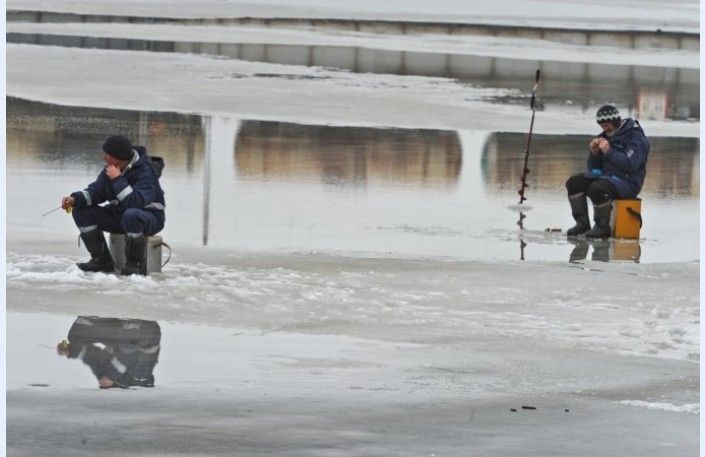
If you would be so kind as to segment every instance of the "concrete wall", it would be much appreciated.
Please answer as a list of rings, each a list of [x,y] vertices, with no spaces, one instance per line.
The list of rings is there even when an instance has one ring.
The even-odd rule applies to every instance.
[[[657,48],[699,50],[699,34],[693,33],[655,31],[609,31],[577,30],[543,27],[487,25],[483,24],[463,24],[362,20],[273,18],[269,19],[246,18],[195,19],[152,18],[102,15],[89,15],[58,13],[37,11],[18,11],[8,10],[5,18],[9,22],[117,22],[140,23],[167,23],[237,25],[253,25],[273,27],[309,27],[383,34],[461,34],[542,39],[555,42],[584,45],[606,45],[630,48]]]

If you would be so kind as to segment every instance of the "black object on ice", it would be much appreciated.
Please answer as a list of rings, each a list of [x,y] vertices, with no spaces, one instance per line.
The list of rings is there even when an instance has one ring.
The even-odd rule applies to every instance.
[[[527,244],[521,237],[520,240],[520,252],[521,250],[520,256],[520,260],[525,260],[524,248],[525,249],[527,245]]]
[[[528,159],[530,152],[531,143],[536,107],[536,91],[538,86],[540,75],[540,69],[537,69],[535,76],[535,83],[533,87],[530,105],[532,112],[530,127],[524,154],[524,161],[521,182],[521,186],[518,192],[520,196],[519,204],[522,204],[526,199],[525,195],[525,190],[528,186],[526,182],[526,177],[529,172],[528,165]]]
[[[522,409],[529,410],[536,410],[536,407],[530,406],[522,406]]]
[[[93,316],[78,316],[68,333],[68,341],[64,340],[57,347],[57,352],[70,358],[77,358],[90,367],[99,382],[101,388],[114,387],[126,388],[131,386],[154,387],[153,370],[158,361],[160,349],[161,331],[157,322],[137,319],[106,318]]]

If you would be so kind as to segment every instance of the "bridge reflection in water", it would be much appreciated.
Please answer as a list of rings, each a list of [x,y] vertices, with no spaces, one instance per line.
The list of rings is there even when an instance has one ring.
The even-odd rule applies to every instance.
[[[338,185],[362,185],[382,183],[407,186],[432,186],[444,188],[453,188],[459,179],[462,162],[462,151],[457,133],[453,131],[406,129],[378,129],[351,127],[310,126],[273,122],[249,121],[242,123],[235,144],[235,163],[238,175],[248,179],[287,180],[302,180],[319,179],[323,182]]]

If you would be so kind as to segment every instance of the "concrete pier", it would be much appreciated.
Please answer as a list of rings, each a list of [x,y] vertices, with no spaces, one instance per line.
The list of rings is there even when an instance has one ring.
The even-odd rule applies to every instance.
[[[245,17],[223,18],[181,18],[75,14],[42,11],[8,10],[6,14],[6,22],[36,22],[41,23],[64,22],[144,23],[148,24],[163,23],[197,25],[248,25],[262,27],[299,27],[366,32],[370,33],[404,35],[421,34],[462,35],[475,35],[537,39],[570,44],[620,47],[634,49],[655,48],[691,50],[700,50],[699,34],[673,31],[656,30],[601,30],[485,24],[389,21],[385,20],[330,19],[308,18],[259,18]]]

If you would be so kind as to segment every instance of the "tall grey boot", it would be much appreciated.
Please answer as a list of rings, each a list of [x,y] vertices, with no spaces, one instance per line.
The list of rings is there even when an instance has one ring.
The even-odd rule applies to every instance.
[[[576,222],[575,226],[567,230],[567,236],[577,236],[586,232],[591,228],[589,219],[587,202],[587,198],[584,192],[572,195],[568,197],[570,203],[572,214]]]
[[[87,262],[79,263],[75,264],[83,271],[90,272],[101,272],[112,273],[115,269],[113,260],[107,245],[102,230],[96,229],[87,232],[79,234],[92,258]]]
[[[121,271],[121,275],[130,275],[134,274],[145,275],[147,274],[146,267],[146,252],[147,238],[144,234],[138,237],[125,236],[126,247],[125,245],[126,262],[125,266]]]
[[[612,232],[610,224],[610,219],[612,208],[612,201],[608,201],[598,205],[594,205],[594,216],[595,226],[584,234],[588,238],[608,238],[611,236]]]

